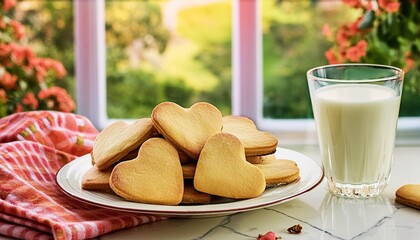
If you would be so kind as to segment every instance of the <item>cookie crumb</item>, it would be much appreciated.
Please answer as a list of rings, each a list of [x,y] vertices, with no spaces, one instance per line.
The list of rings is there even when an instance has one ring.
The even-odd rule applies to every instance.
[[[295,225],[287,229],[288,232],[294,234],[300,234],[302,229],[302,228],[303,227],[298,224]]]

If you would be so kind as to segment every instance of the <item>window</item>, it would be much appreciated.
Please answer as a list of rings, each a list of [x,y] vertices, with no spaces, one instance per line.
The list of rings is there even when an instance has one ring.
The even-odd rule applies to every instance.
[[[88,104],[79,107],[79,111],[84,114],[93,113],[93,120],[97,126],[104,127],[109,119],[130,119],[150,116],[153,107],[163,101],[174,101],[183,106],[188,106],[197,101],[206,101],[215,105],[226,115],[231,113],[232,63],[231,51],[232,4],[230,0],[205,1],[81,1],[76,2],[79,25],[80,61],[78,65],[81,74],[87,74],[83,78],[99,80],[83,89],[87,81],[82,81],[79,85],[81,102]],[[90,47],[97,46],[96,50]]]
[[[231,37],[222,44],[231,44],[231,62],[227,61],[231,66],[230,73],[223,72],[225,78],[233,81],[226,81],[215,93],[228,89],[228,93],[224,92],[222,96],[229,96],[228,103],[232,106],[222,107],[224,114],[234,114],[247,116],[255,120],[261,129],[275,133],[290,143],[312,143],[316,141],[314,125],[307,92],[305,72],[311,67],[327,63],[322,54],[328,47],[323,43],[318,30],[323,21],[340,20],[327,14],[352,14],[337,6],[331,7],[331,2],[315,1],[243,1],[236,0],[222,8],[231,10]],[[107,55],[121,56],[105,44],[111,36],[107,35],[105,24],[107,19],[106,12],[107,7],[122,7],[118,1],[87,1],[77,0],[76,5],[76,13],[77,79],[78,83],[77,88],[78,111],[92,120],[97,127],[103,128],[114,118],[127,117],[123,111],[127,108],[121,108],[119,102],[124,96],[124,90],[115,95],[119,90],[106,89],[110,82],[129,82],[127,76],[121,77],[118,72],[109,72],[106,64],[113,64],[118,68],[118,62],[108,62]],[[401,117],[398,128],[403,136],[413,135],[413,139],[419,139],[420,120],[417,116]],[[157,44],[154,37],[148,39],[145,35],[136,48],[142,49],[150,40],[152,44]],[[231,1],[216,0],[218,1],[202,1],[208,4],[226,4]],[[215,58],[217,47],[202,58]],[[144,8],[155,9],[148,3],[140,2]],[[190,17],[195,16],[185,8],[183,14]],[[186,2],[184,1],[158,2],[162,4]],[[128,55],[122,58],[114,57],[120,61],[126,61]],[[159,93],[153,92],[147,96],[156,97]],[[151,56],[145,56],[153,59],[154,53],[145,51]],[[213,102],[208,98],[193,98]],[[135,51],[136,41],[130,43]],[[135,113],[140,116],[149,110]],[[191,11],[200,11],[202,5]],[[167,74],[170,83],[170,77],[177,74]],[[143,73],[131,72],[135,76]],[[168,100],[175,96],[166,95]],[[210,28],[203,28],[208,31],[215,31]],[[189,32],[184,32],[187,36],[192,37]],[[121,67],[122,72],[130,72]],[[222,55],[226,60],[227,52]],[[114,108],[108,108],[116,103]],[[190,22],[191,28],[195,25]],[[180,86],[167,86],[176,88]],[[224,105],[214,104],[219,107]],[[115,94],[112,98],[110,94]]]

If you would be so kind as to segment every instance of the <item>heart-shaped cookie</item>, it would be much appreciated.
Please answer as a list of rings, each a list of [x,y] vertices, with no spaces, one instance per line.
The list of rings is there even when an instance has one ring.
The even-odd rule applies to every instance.
[[[259,168],[246,161],[245,154],[243,146],[238,138],[228,133],[218,133],[209,138],[204,147],[198,160],[194,178],[194,187],[199,191],[214,195],[236,199],[241,199],[257,197],[265,190],[266,185],[263,173]]]
[[[188,109],[183,108],[175,103],[169,102],[163,102],[156,106],[152,112],[151,118],[156,128],[164,137],[186,153],[189,157],[197,160],[203,147],[209,137],[216,133],[221,132],[222,126],[222,114],[216,107],[208,103],[200,102],[193,105]]]
[[[261,131],[258,130],[255,124],[251,119],[241,116],[227,116],[223,118],[223,131],[234,135],[239,138],[245,148],[245,152],[246,156],[251,156],[264,155],[271,154],[275,152],[278,144],[278,141],[276,137],[270,133]]]
[[[177,150],[169,142],[164,139],[158,138],[152,138],[143,143],[139,151],[137,158],[131,160],[118,163],[114,168],[111,174],[110,181],[110,186],[115,193],[127,200],[144,203],[168,205],[178,205],[182,200],[184,188],[183,175],[181,166]]]
[[[395,196],[396,194],[396,201],[420,210],[420,184],[406,184],[397,189]]]
[[[182,204],[207,204],[211,202],[212,196],[209,194],[197,191],[198,190],[194,189],[192,182],[188,181],[185,181],[184,184],[184,193],[183,197]]]
[[[276,159],[275,154],[268,154],[270,155],[254,156],[247,156],[246,159],[249,162],[253,164],[258,164],[270,162],[275,160]]]
[[[156,131],[150,118],[142,118],[144,119],[139,119],[130,124],[122,121],[118,121],[112,124],[99,133],[94,141],[93,146],[92,157],[93,161],[100,171],[106,169],[121,159],[131,151],[137,148],[145,141],[151,137]]]
[[[283,184],[287,184],[295,181],[299,179],[299,169],[297,165],[294,161],[285,159],[276,160],[265,162],[258,164],[253,164],[262,170],[266,181],[267,186],[275,186]]]
[[[103,171],[99,170],[96,165],[94,165],[87,171],[86,171],[82,177],[81,188],[85,190],[107,191],[111,191],[110,187],[109,186],[109,179],[111,174],[112,168],[109,168]]]

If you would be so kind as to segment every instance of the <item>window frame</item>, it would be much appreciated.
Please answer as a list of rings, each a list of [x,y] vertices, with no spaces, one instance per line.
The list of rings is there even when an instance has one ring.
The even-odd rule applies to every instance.
[[[232,114],[245,116],[253,119],[260,130],[272,132],[281,139],[282,144],[317,144],[316,127],[313,119],[268,119],[263,117],[262,43],[261,24],[261,1],[248,1],[234,0],[232,14],[232,69]],[[76,56],[75,63],[77,113],[88,117],[98,129],[102,129],[114,122],[122,119],[114,119],[108,118],[106,108],[106,70],[105,25],[105,0],[90,1],[76,0],[74,3]],[[420,117],[400,117],[398,122],[397,143],[408,145],[420,144]],[[302,76],[303,80],[307,76]]]

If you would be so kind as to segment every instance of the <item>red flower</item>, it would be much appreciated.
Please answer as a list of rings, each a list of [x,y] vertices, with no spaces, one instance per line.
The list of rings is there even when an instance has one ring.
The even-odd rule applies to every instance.
[[[28,92],[28,94],[27,92],[22,100],[22,103],[25,105],[29,106],[32,110],[34,110],[38,108],[38,102],[36,98],[35,97],[34,93],[30,92]]]
[[[348,5],[354,8],[357,8],[362,7],[362,3],[361,0],[342,0],[343,3]]]
[[[23,111],[23,107],[22,104],[18,103],[16,105],[15,113],[22,112]]]
[[[13,75],[8,72],[4,72],[3,75],[0,76],[0,84],[5,87],[3,88],[10,89],[14,89],[16,87],[17,77],[18,76]]]
[[[6,30],[6,23],[2,20],[4,19],[0,18],[0,29],[4,30],[5,28]]]
[[[325,51],[325,56],[327,59],[330,65],[331,64],[336,64],[341,63],[343,62],[341,58],[337,57],[337,56],[333,48],[329,49],[326,53]]]
[[[37,78],[38,82],[43,82],[44,77],[47,76],[48,70],[53,70],[57,77],[60,78],[64,77],[67,73],[63,65],[59,62],[55,60],[48,58],[32,58],[30,62],[30,64],[34,66],[37,71]]]
[[[10,49],[11,51],[10,45],[4,44],[0,44],[0,57],[4,57],[9,55],[10,53]]]
[[[360,40],[356,45],[349,48],[348,49],[346,53],[346,58],[353,62],[357,62],[360,61],[360,58],[366,56],[367,42],[364,40]]]
[[[35,59],[35,54],[32,49],[28,47],[24,47],[23,51],[25,52],[25,55],[28,62],[29,63],[31,62],[34,57]]]
[[[18,22],[13,20],[10,20],[10,25],[13,29],[14,30],[16,39],[18,40],[22,39],[25,35],[24,27]]]
[[[4,12],[8,11],[8,10],[16,5],[16,0],[3,0],[3,11],[6,11]]]
[[[56,61],[52,59],[48,59],[50,60],[50,66],[55,72],[58,78],[62,78],[63,77],[67,74],[66,70],[62,64],[61,62]]]
[[[75,108],[75,103],[65,89],[58,87],[51,87],[57,78],[63,78],[67,73],[62,63],[56,60],[48,58],[37,58],[35,53],[30,47],[23,45],[21,40],[25,37],[25,30],[23,25],[6,12],[16,5],[16,0],[0,0],[0,30],[3,35],[0,40],[0,105],[7,104],[7,108],[0,106],[0,117],[15,112],[19,112],[27,110],[35,110],[39,109],[46,110],[55,110],[67,112],[72,112]]]
[[[7,95],[5,90],[0,88],[0,103],[4,103],[2,104],[6,103],[7,99]]]
[[[405,66],[403,70],[406,72],[407,72],[414,67],[415,63],[413,59],[411,58],[411,54],[412,53],[409,52],[405,53]]]
[[[391,13],[398,12],[400,7],[400,2],[399,2],[395,0],[378,0],[378,4],[380,8],[384,9],[386,12]]]
[[[365,8],[368,10],[375,10],[375,7],[373,6],[377,6],[373,4],[373,0],[368,0],[368,2],[366,4]]]
[[[348,31],[347,33],[349,37],[351,37],[356,36],[356,35],[361,33],[360,29],[359,28],[360,22],[362,21],[362,17],[360,17],[355,21],[346,25],[346,27]]]
[[[341,50],[346,49],[349,44],[349,38],[347,34],[347,31],[343,25],[338,31],[336,36],[336,40],[339,48]]]
[[[42,67],[38,67],[34,68],[36,69],[36,78],[38,83],[43,83],[44,81],[45,76],[47,75],[47,71]]]
[[[64,112],[70,112],[75,109],[75,104],[73,100],[66,90],[60,87],[55,86],[50,88],[41,90],[38,94],[38,98],[42,100],[49,100],[47,99],[55,100],[54,102],[50,102],[51,106],[48,106],[52,109],[58,110]]]
[[[25,46],[24,48],[16,44],[11,44],[11,57],[14,62],[17,66],[21,66],[24,64],[24,60],[25,60],[27,55]]]

